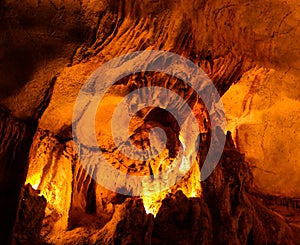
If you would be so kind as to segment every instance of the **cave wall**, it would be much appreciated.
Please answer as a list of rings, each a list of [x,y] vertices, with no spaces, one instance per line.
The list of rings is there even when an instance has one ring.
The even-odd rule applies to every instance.
[[[20,192],[26,178],[26,171],[28,167],[28,157],[30,146],[32,142],[32,136],[34,135],[35,129],[31,127],[26,123],[16,119],[13,116],[8,110],[1,108],[0,111],[1,118],[0,127],[1,140],[0,149],[0,166],[1,170],[0,185],[0,198],[1,216],[2,218],[0,222],[0,240],[8,244],[11,236],[19,204],[19,198]]]
[[[300,168],[299,155],[300,138],[299,131],[299,112],[300,105],[299,98],[299,71],[294,69],[282,70],[256,68],[244,74],[239,83],[232,86],[222,98],[228,120],[228,130],[232,131],[234,135],[236,145],[240,151],[246,154],[246,159],[252,167],[256,185],[263,192],[280,196],[299,197],[300,191],[299,172]]]
[[[10,170],[5,170],[5,177],[17,176],[18,169],[12,169],[15,162],[20,162],[21,175],[26,174],[28,154],[29,162],[28,182],[38,189],[48,198],[46,220],[50,227],[44,227],[44,234],[57,239],[56,232],[66,231],[69,227],[76,228],[72,234],[90,233],[79,227],[95,219],[92,215],[82,222],[75,219],[78,213],[88,214],[93,213],[101,214],[98,228],[103,226],[112,216],[116,206],[125,201],[98,187],[84,172],[77,161],[73,151],[70,130],[73,107],[78,92],[81,86],[93,71],[106,61],[125,53],[146,49],[157,49],[175,52],[190,59],[201,67],[213,81],[222,96],[233,83],[238,83],[226,93],[230,129],[238,128],[238,149],[246,153],[247,161],[258,166],[254,171],[254,183],[267,193],[278,193],[277,187],[287,183],[280,175],[284,170],[278,162],[276,179],[259,168],[271,172],[278,157],[277,149],[284,143],[277,141],[275,148],[271,137],[277,130],[271,128],[285,125],[292,131],[296,124],[289,128],[289,118],[282,123],[273,119],[269,131],[240,121],[232,127],[230,116],[240,118],[240,107],[234,107],[246,96],[242,92],[254,83],[247,75],[258,77],[260,90],[268,87],[268,95],[282,89],[278,83],[277,76],[285,76],[281,81],[285,96],[269,97],[272,103],[282,103],[283,98],[287,98],[286,106],[290,104],[290,97],[295,95],[286,85],[297,86],[297,69],[299,69],[299,24],[299,6],[297,1],[251,1],[237,0],[229,2],[219,1],[131,1],[117,2],[112,0],[104,1],[34,1],[2,1],[0,13],[2,34],[0,39],[1,51],[0,56],[1,104],[10,110],[11,125],[20,120],[38,123],[38,130],[32,129],[24,142],[18,145],[19,140],[10,144],[27,148],[16,155],[19,160],[10,159],[2,166],[9,166]],[[295,172],[293,182],[289,182],[288,188],[280,190],[280,194],[297,195],[297,177]],[[3,135],[24,135],[23,128],[16,129],[5,126],[6,113],[1,120],[4,124]],[[254,138],[260,139],[265,130],[271,148],[260,148]],[[267,99],[260,93],[253,95],[252,109],[257,101],[259,107],[264,107]],[[262,118],[258,125],[270,114],[276,116],[278,106],[271,106],[260,114]],[[293,145],[284,147],[280,156],[293,155]],[[15,177],[20,181],[12,193],[19,193],[24,178]],[[293,163],[293,171],[297,169],[297,163],[291,158],[283,158]],[[4,149],[2,154],[5,158],[11,154]],[[280,106],[286,115],[296,111],[288,111]],[[296,108],[298,98],[291,98]],[[126,213],[120,209],[121,216],[126,218]],[[111,222],[116,223],[118,212]],[[288,132],[283,129],[281,139]],[[271,159],[262,163],[258,159]],[[89,204],[87,199],[97,198]],[[29,153],[32,137],[34,141]],[[108,215],[103,217],[103,209]],[[35,173],[39,178],[36,184]],[[3,184],[4,191],[9,190]],[[17,195],[8,200],[15,200]],[[253,116],[251,108],[249,117]],[[62,194],[67,198],[59,198]],[[113,196],[107,200],[106,196]],[[248,226],[247,234],[251,230]],[[242,94],[236,97],[237,92]]]

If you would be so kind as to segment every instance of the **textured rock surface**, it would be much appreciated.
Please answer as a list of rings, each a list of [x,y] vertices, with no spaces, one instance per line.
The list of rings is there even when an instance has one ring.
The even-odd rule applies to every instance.
[[[13,239],[15,244],[36,244],[41,242],[41,238],[40,233],[41,235],[42,224],[45,214],[46,200],[43,196],[39,196],[40,192],[35,190],[29,185],[25,185],[22,189],[20,197],[21,201],[17,218],[14,229],[14,235]]]
[[[253,178],[249,166],[244,160],[244,156],[237,151],[233,146],[233,142],[229,134],[227,140],[222,159],[216,168],[214,172],[202,185],[203,191],[203,197],[212,215],[212,222],[213,242],[216,244],[225,244],[229,241],[233,241],[234,244],[288,244],[299,243],[296,237],[297,231],[295,232],[287,223],[284,217],[273,211],[266,208],[261,200],[249,194],[253,189]]]
[[[30,153],[30,166],[28,175],[32,177],[29,182],[36,190],[38,187],[42,194],[47,200],[47,206],[45,212],[45,218],[44,222],[43,233],[49,233],[54,232],[56,234],[67,229],[68,225],[68,214],[71,203],[72,171],[71,162],[68,158],[67,149],[68,151],[67,145],[63,145],[57,140],[51,136],[51,133],[44,132],[37,130]]]
[[[30,146],[32,142],[32,137],[35,131],[34,127],[30,127],[28,123],[17,119],[13,117],[12,113],[6,109],[0,108],[0,133],[1,137],[0,150],[0,167],[1,171],[0,180],[0,212],[2,218],[0,222],[0,240],[7,244],[15,221],[17,209],[18,207],[21,188],[24,183],[26,176],[26,170],[28,166],[28,158]]]
[[[187,198],[180,190],[173,195],[168,196],[163,200],[162,205],[154,221],[154,227],[152,235],[152,244],[165,244],[169,243],[174,244],[212,244],[213,238],[211,212],[202,198]]]
[[[289,69],[286,71],[281,71],[270,69],[256,68],[244,74],[239,83],[232,86],[222,98],[228,119],[228,129],[233,132],[236,144],[241,152],[245,153],[247,161],[253,165],[254,182],[263,192],[292,197],[299,197],[300,192],[299,165],[300,154],[299,150],[300,144],[300,127],[299,114],[300,116],[299,72],[294,69]]]
[[[248,192],[252,192],[252,176],[248,164],[244,161],[244,157],[234,148],[234,144],[229,135],[222,159],[211,177],[202,184],[203,189],[202,198],[193,198],[189,199],[180,192],[166,197],[155,220],[151,214],[147,216],[142,203],[128,198],[124,203],[124,197],[112,193],[97,185],[87,174],[77,161],[70,144],[60,142],[52,136],[39,130],[42,140],[56,142],[56,148],[65,149],[63,156],[72,163],[72,192],[63,189],[66,185],[66,179],[56,177],[56,181],[52,182],[43,177],[36,178],[45,184],[35,187],[40,188],[49,201],[49,205],[60,204],[50,211],[48,218],[44,220],[45,225],[43,235],[46,240],[55,244],[71,244],[76,240],[77,244],[114,243],[119,243],[120,239],[126,244],[134,243],[139,244],[149,243],[156,244],[164,244],[170,241],[176,244],[217,244],[230,240],[241,244],[261,242],[265,244],[276,243],[290,243],[297,242],[295,234],[299,231],[297,227],[291,227],[283,216],[277,215],[283,210],[274,210],[266,208],[265,203]],[[44,144],[39,144],[40,151],[51,149],[46,155],[51,158],[46,161],[34,154],[41,162],[47,163],[57,161],[57,154],[53,154],[53,149]],[[58,197],[53,200],[47,191],[56,193],[61,190],[66,197],[72,193],[72,202],[71,206],[64,204],[67,199],[62,199]],[[71,171],[71,163],[65,171],[48,170],[42,165],[38,165],[53,176],[64,175]],[[56,211],[59,207],[65,210],[58,216],[65,222],[50,217],[56,217]],[[60,230],[50,229],[48,224],[61,225]],[[205,155],[205,147],[203,147],[199,155]],[[32,166],[28,176],[34,176]],[[134,229],[132,233],[127,230]],[[45,232],[48,228],[51,232]],[[132,228],[138,226],[137,230]]]
[[[107,61],[122,54],[139,50],[150,49],[171,51],[189,58],[203,69],[213,81],[222,96],[233,83],[241,82],[226,95],[233,129],[237,128],[238,149],[246,153],[248,162],[257,166],[254,172],[254,184],[267,193],[298,196],[297,157],[296,151],[290,144],[283,148],[286,134],[295,133],[296,124],[286,123],[294,119],[272,120],[268,117],[277,118],[278,107],[284,116],[299,113],[298,109],[286,111],[287,104],[298,106],[297,89],[289,90],[291,86],[296,88],[299,74],[299,4],[297,0],[281,1],[251,1],[237,0],[226,2],[220,0],[212,1],[97,1],[84,0],[18,1],[0,1],[0,26],[2,34],[0,40],[0,78],[1,104],[8,108],[0,111],[1,153],[1,211],[6,219],[0,223],[4,244],[8,241],[16,213],[20,189],[25,179],[28,157],[29,167],[27,181],[47,199],[42,235],[45,241],[57,244],[114,243],[119,244],[168,243],[170,238],[175,243],[240,243],[289,243],[296,242],[297,225],[291,228],[283,217],[265,207],[265,203],[247,192],[252,184],[250,171],[241,154],[236,151],[229,139],[220,165],[202,187],[202,197],[189,199],[180,192],[167,196],[156,218],[146,213],[140,201],[115,194],[96,184],[80,165],[73,147],[71,131],[71,121],[74,103],[80,87],[94,70]],[[167,79],[159,75],[140,74],[125,79],[118,85],[117,94],[113,94],[100,109],[101,114],[108,114],[123,94],[143,84],[162,84],[166,87],[171,86],[194,105],[195,97],[174,78]],[[139,166],[131,162],[120,163],[116,161],[113,166],[131,174],[148,174],[159,169],[157,164],[153,169],[146,165]],[[100,147],[103,142],[108,155],[112,153],[110,140],[105,133],[110,122],[98,120],[97,127]],[[279,161],[283,157],[286,162],[290,161],[292,166],[289,170],[290,182],[282,177],[284,169]],[[203,161],[207,144],[203,144],[197,160]],[[259,119],[252,121],[254,106],[259,111]],[[137,142],[145,136],[136,132],[132,135]],[[240,100],[245,101],[241,112],[235,106]],[[197,118],[202,122],[206,112],[202,109]],[[275,177],[263,173],[259,168],[276,173]],[[272,136],[280,134],[283,141],[273,141]],[[178,137],[175,126],[173,137]],[[154,112],[154,120],[160,114]],[[250,113],[244,115],[245,107]],[[285,95],[277,94],[279,89]],[[246,77],[255,77],[254,81]],[[283,82],[281,87],[277,81]],[[244,124],[244,116],[248,124]]]

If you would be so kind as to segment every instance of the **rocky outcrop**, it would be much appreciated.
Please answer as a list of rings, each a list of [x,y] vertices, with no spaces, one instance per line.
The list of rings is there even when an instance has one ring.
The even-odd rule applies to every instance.
[[[211,212],[208,207],[203,198],[187,198],[180,190],[174,194],[169,195],[163,200],[162,205],[154,221],[154,226],[152,234],[152,244],[168,244],[166,243],[175,244],[212,244],[213,240],[212,225]]]
[[[60,179],[48,183],[46,188],[41,185],[39,187],[46,196],[48,202],[42,232],[44,240],[53,244],[81,244],[164,244],[168,243],[177,244],[226,244],[230,241],[235,244],[292,244],[297,243],[297,227],[291,226],[278,210],[268,208],[260,196],[251,194],[254,192],[253,179],[249,166],[245,161],[244,156],[235,149],[230,133],[228,133],[223,155],[218,165],[211,176],[202,183],[202,196],[195,198],[188,198],[182,192],[175,189],[162,200],[162,204],[155,218],[152,214],[146,214],[142,199],[127,197],[110,192],[95,183],[75,160],[72,169],[72,191],[63,189],[65,196],[72,195],[72,202],[67,205],[64,204],[66,199],[60,199],[59,195],[55,198],[56,202],[62,200],[56,207],[54,200],[47,193],[63,187],[63,181],[59,183]],[[54,176],[59,176],[49,168],[48,173]],[[199,154],[206,155],[205,147]],[[40,179],[45,182],[45,176]],[[65,210],[59,214],[59,210]],[[69,155],[71,160],[70,148]]]
[[[212,227],[214,243],[219,244],[226,244],[229,240],[236,244],[279,244],[283,243],[288,244],[298,243],[295,237],[295,233],[282,216],[264,206],[262,201],[249,193],[253,190],[253,177],[248,164],[245,161],[244,156],[235,149],[234,144],[229,133],[228,133],[225,149],[221,160],[211,176],[203,182],[203,198],[211,211],[212,219]]]
[[[28,175],[31,178],[27,178],[26,183],[30,183],[34,188],[40,190],[41,194],[47,199],[47,204],[45,212],[45,218],[42,233],[51,236],[51,232],[59,233],[59,232],[67,229],[68,225],[68,215],[71,202],[72,174],[72,167],[71,165],[73,160],[69,159],[68,150],[68,144],[64,145],[59,142],[50,132],[45,132],[37,129],[30,153],[30,166],[28,171]]]

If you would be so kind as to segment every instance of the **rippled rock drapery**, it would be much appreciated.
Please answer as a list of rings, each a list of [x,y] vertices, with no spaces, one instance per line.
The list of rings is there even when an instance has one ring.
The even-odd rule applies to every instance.
[[[283,244],[297,244],[296,235],[299,230],[290,226],[284,218],[264,205],[260,198],[252,195],[253,187],[253,178],[250,170],[242,155],[235,149],[230,134],[228,134],[224,152],[219,164],[211,176],[203,182],[203,197],[188,198],[180,191],[168,194],[162,202],[162,205],[156,217],[151,214],[146,214],[142,201],[137,198],[114,196],[102,192],[102,197],[110,198],[110,202],[106,202],[106,206],[99,206],[105,202],[97,200],[96,204],[98,212],[76,206],[78,212],[70,211],[69,224],[73,225],[66,230],[60,229],[59,233],[43,233],[45,238],[50,238],[51,243],[58,244],[80,244],[164,244],[168,243],[177,244],[220,244],[230,241],[236,244]],[[77,197],[77,202],[85,202],[84,206],[88,208],[87,198],[92,199],[86,192],[82,192],[81,198]],[[86,190],[96,185],[82,179],[82,184],[78,185],[75,189],[80,187]],[[51,223],[44,218],[44,231]],[[60,221],[51,219],[53,223],[61,223]]]
[[[232,84],[238,82],[248,70],[256,75],[257,67],[276,70],[283,76],[296,78],[299,73],[299,1],[250,1],[237,0],[226,3],[219,1],[118,1],[113,0],[101,1],[29,1],[0,1],[1,50],[0,54],[1,104],[10,110],[1,110],[1,166],[4,171],[0,173],[1,185],[1,210],[8,219],[1,222],[4,242],[8,241],[16,214],[20,189],[24,183],[29,159],[28,181],[47,198],[46,212],[42,234],[46,240],[58,243],[84,242],[92,233],[89,243],[109,241],[119,242],[122,235],[119,227],[126,229],[135,220],[131,218],[117,227],[120,221],[133,216],[129,211],[123,211],[125,207],[139,211],[139,220],[133,226],[143,227],[142,231],[136,231],[136,238],[129,231],[124,241],[137,243],[150,242],[155,243],[166,242],[166,235],[159,234],[158,221],[171,223],[166,231],[172,234],[182,229],[182,236],[175,237],[191,243],[197,241],[218,243],[230,240],[242,243],[262,241],[279,243],[285,238],[287,242],[292,240],[293,233],[287,224],[258,202],[243,189],[250,172],[238,151],[228,147],[224,154],[227,158],[203,186],[203,200],[193,199],[188,199],[181,195],[168,197],[162,207],[169,216],[178,216],[165,208],[166,203],[176,206],[176,200],[184,206],[184,214],[171,221],[164,215],[158,214],[156,222],[142,211],[141,203],[110,192],[95,183],[80,165],[72,146],[71,121],[74,101],[81,86],[92,72],[106,61],[119,55],[138,50],[151,49],[171,51],[184,56],[201,66],[213,81],[222,96]],[[124,90],[128,91],[140,83],[159,81],[159,76],[148,77],[147,73],[123,80]],[[149,167],[118,163],[114,166],[125,171],[150,173]],[[176,222],[177,218],[186,223],[188,227],[202,220],[203,232],[195,225],[192,237],[187,237],[187,232]],[[101,113],[111,112],[107,108],[118,102],[117,98],[106,103]],[[199,217],[199,221],[189,219],[187,205]],[[179,83],[174,79],[166,80],[168,86],[175,84],[180,91]],[[66,241],[61,241],[57,234],[66,233]],[[291,191],[283,188],[280,195],[290,195]],[[297,80],[286,79],[291,82],[292,87],[297,84]],[[264,185],[260,178],[253,184]],[[275,237],[267,227],[275,228]],[[264,188],[269,193],[275,189]],[[206,155],[202,151],[200,161]],[[124,93],[120,88],[118,96]],[[199,115],[204,116],[203,109]],[[220,225],[224,220],[226,226]],[[297,186],[295,181],[291,186]],[[228,164],[230,171],[226,171]]]

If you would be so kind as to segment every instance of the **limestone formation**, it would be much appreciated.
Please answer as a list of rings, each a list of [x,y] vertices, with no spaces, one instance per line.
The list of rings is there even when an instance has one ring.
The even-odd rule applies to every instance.
[[[300,67],[299,36],[300,6],[297,0],[258,0],[208,1],[112,0],[23,0],[0,1],[0,239],[1,244],[159,244],[300,244],[299,181],[299,71]],[[125,184],[121,187],[123,195],[107,189],[96,182],[89,173],[99,171],[95,166],[92,149],[84,145],[77,151],[72,134],[72,118],[76,99],[81,87],[95,70],[106,62],[121,55],[140,50],[159,50],[172,52],[187,58],[200,67],[212,81],[222,98],[230,132],[219,130],[219,134],[226,134],[226,143],[220,162],[206,181],[199,182],[201,169],[208,150],[213,125],[208,117],[210,109],[184,81],[169,75],[152,72],[143,72],[124,77],[109,90],[97,110],[95,130],[99,146],[111,165],[121,172],[131,175],[150,176],[146,184],[157,191],[160,186],[151,186],[153,175],[171,167],[182,148],[186,150],[182,163],[188,162],[187,157],[196,153],[196,159],[184,177],[170,171],[165,181],[176,179],[175,185],[157,195],[145,197],[132,197],[130,188]],[[197,119],[199,130],[200,149],[195,153],[194,142],[189,141],[192,131],[186,128],[183,136],[174,117],[161,109],[147,107],[134,114],[129,126],[129,139],[139,150],[149,147],[149,132],[154,126],[163,129],[168,137],[166,147],[159,158],[139,162],[123,156],[116,147],[110,131],[112,113],[123,97],[137,88],[157,86],[169,89],[178,94],[188,103]],[[176,107],[175,101],[163,101],[157,94],[153,94],[153,101]],[[79,157],[83,152],[90,161],[90,169],[85,169]],[[221,119],[220,109],[214,106],[214,116]],[[170,61],[158,57],[164,65]],[[129,65],[126,60],[117,67]],[[121,181],[116,178],[108,180],[116,183]],[[191,73],[192,67],[184,67]],[[120,119],[120,132],[123,125]]]

